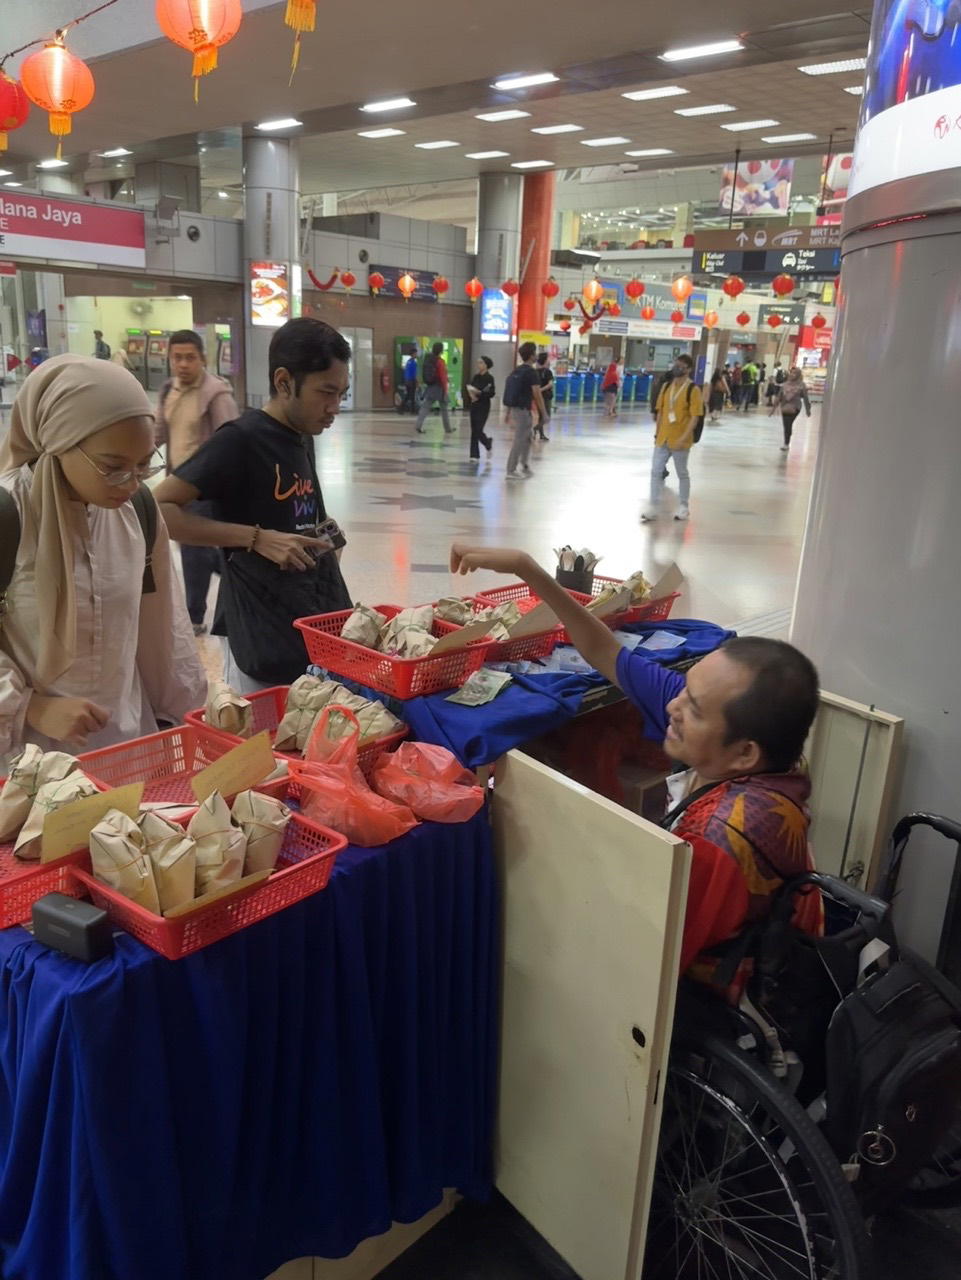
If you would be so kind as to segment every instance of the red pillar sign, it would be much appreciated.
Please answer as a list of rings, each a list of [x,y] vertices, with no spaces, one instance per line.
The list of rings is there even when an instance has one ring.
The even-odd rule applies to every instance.
[[[547,302],[540,289],[550,276],[550,253],[553,228],[553,212],[556,175],[554,171],[524,175],[520,251],[521,278],[517,306],[517,330],[543,331],[545,327]]]

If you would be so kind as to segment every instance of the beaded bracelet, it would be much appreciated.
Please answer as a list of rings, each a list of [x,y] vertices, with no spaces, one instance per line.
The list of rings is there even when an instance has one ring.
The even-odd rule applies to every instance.
[[[258,538],[262,528],[258,524],[254,526],[253,532],[247,551],[252,552],[255,550]]]

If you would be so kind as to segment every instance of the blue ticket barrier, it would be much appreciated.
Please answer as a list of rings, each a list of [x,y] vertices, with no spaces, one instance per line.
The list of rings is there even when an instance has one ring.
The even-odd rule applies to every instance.
[[[569,403],[579,403],[582,401],[584,389],[584,375],[578,372],[573,372],[570,376],[570,386]]]
[[[599,380],[596,374],[589,372],[583,375],[584,382],[583,401],[586,403],[593,403],[597,395],[597,385]]]
[[[555,375],[554,386],[555,403],[568,403],[570,388],[570,376],[566,374]]]
[[[624,402],[629,402],[633,400],[634,392],[635,375],[631,373],[625,373],[622,386],[621,397]]]
[[[653,378],[652,373],[644,373],[636,376],[634,386],[634,402],[643,402],[649,399],[651,385]]]

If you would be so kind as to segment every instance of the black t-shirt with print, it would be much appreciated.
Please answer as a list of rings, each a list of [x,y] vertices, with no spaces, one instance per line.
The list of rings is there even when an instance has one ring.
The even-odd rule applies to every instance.
[[[511,376],[515,378],[515,408],[531,410],[533,406],[533,388],[541,385],[537,370],[532,365],[525,362],[517,367],[513,372]]]

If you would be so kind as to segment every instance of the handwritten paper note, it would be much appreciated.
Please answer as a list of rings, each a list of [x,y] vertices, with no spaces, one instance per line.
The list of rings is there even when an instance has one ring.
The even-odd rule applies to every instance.
[[[198,803],[203,803],[215,790],[226,798],[256,785],[268,777],[274,770],[277,763],[272,753],[269,734],[264,731],[228,752],[193,778],[191,782],[193,793]]]
[[[76,800],[49,814],[44,819],[41,841],[41,863],[54,861],[88,845],[91,831],[110,810],[118,810],[134,820],[138,818],[140,805],[144,790],[144,782],[138,782]]]

